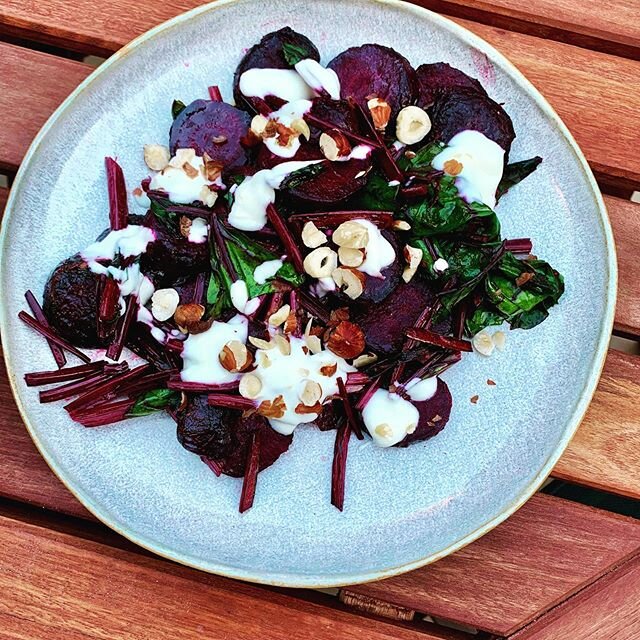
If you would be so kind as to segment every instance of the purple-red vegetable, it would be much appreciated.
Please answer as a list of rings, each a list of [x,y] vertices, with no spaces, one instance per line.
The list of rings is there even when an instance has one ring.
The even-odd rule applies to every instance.
[[[45,327],[50,327],[48,322],[40,305],[34,295],[29,289],[25,293],[26,300],[33,314],[38,322]],[[48,344],[55,361],[59,368],[63,368],[67,361],[64,353],[60,346],[51,340],[47,339]]]
[[[260,431],[255,431],[252,436],[251,444],[249,450],[249,454],[247,460],[239,507],[239,512],[243,513],[253,506],[260,463]]]

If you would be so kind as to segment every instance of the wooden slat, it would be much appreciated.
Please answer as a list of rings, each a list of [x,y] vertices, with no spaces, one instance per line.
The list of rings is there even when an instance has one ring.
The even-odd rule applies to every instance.
[[[5,517],[0,517],[0,611],[0,636],[8,628],[13,638],[152,638],[156,640],[184,640],[196,638],[227,638],[235,640],[310,638],[317,640],[355,639],[440,640],[448,636],[435,631],[414,630],[395,623],[374,620],[335,608],[293,597],[285,593],[212,576],[168,562]]]
[[[596,395],[579,430],[554,470],[553,475],[577,483],[640,499],[640,374],[640,357],[627,355],[611,349],[608,357]]]
[[[0,130],[0,168],[14,170],[19,164],[31,141],[39,129],[55,109],[66,97],[91,71],[90,67],[81,63],[57,57],[4,43],[0,43],[1,72],[0,77],[0,111],[3,115]]]
[[[586,586],[640,550],[640,522],[543,494],[537,494],[511,518],[482,538],[458,552],[424,568],[376,583],[347,587],[348,592],[372,597],[445,620],[449,620],[500,635],[508,635]]]
[[[640,186],[640,156],[627,152],[637,141],[637,131],[634,126],[635,116],[640,110],[640,92],[634,89],[640,76],[640,63],[634,61],[463,20],[457,21],[493,44],[513,61],[545,95],[567,123],[585,152],[600,180],[612,188],[629,190]],[[22,0],[4,0],[0,9],[0,27],[28,38],[50,41],[63,46],[72,46],[91,52],[113,51],[154,25],[198,4],[192,0],[179,0],[173,4],[157,3],[146,0],[132,4],[127,0],[114,0],[98,5],[87,0],[71,4],[58,0],[44,4],[26,2]]]
[[[636,59],[640,58],[640,24],[637,0],[608,0],[604,2],[577,2],[573,0],[483,0],[412,0],[417,4],[438,12],[540,37],[548,38],[617,55],[627,56]]]
[[[525,629],[512,636],[510,640],[637,640],[640,636],[640,558],[636,557],[617,570],[609,574]]]

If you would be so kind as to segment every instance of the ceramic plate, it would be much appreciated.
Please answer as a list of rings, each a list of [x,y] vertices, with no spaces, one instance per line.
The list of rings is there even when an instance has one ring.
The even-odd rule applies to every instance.
[[[599,377],[612,324],[616,281],[614,246],[604,206],[590,170],[568,131],[542,97],[504,57],[474,35],[435,14],[402,2],[362,0],[235,0],[204,6],[154,29],[120,51],[84,82],[49,120],[29,150],[11,194],[2,234],[2,338],[13,388],[27,428],[52,469],[87,508],[116,531],[156,553],[200,569],[252,581],[293,586],[329,586],[373,580],[413,569],[450,553],[490,530],[524,503],[548,475],[579,424]],[[188,102],[207,95],[207,85],[220,84],[225,99],[230,99],[232,74],[244,50],[266,33],[288,24],[316,42],[325,62],[348,47],[371,41],[393,47],[415,64],[444,60],[479,78],[492,97],[506,106],[518,134],[510,158],[545,157],[540,169],[501,200],[498,211],[507,237],[533,237],[536,255],[548,260],[566,276],[566,294],[539,328],[509,332],[505,351],[489,359],[471,354],[444,376],[455,398],[451,421],[438,437],[406,449],[386,450],[352,439],[349,454],[345,509],[342,514],[330,505],[330,479],[334,434],[300,427],[289,452],[260,476],[254,507],[242,516],[237,511],[240,480],[216,476],[177,443],[174,423],[164,415],[89,430],[71,422],[59,404],[39,405],[36,390],[25,388],[22,374],[54,365],[45,342],[16,320],[27,288],[41,294],[48,274],[59,261],[90,243],[109,221],[103,156],[117,155],[131,186],[146,173],[141,151],[143,142],[167,142],[172,99]]]

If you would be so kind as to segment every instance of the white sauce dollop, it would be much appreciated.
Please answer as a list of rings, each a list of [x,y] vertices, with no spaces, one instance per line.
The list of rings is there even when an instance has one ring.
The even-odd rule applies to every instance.
[[[369,400],[362,411],[363,421],[375,444],[380,447],[389,447],[403,440],[408,433],[412,433],[418,425],[419,419],[418,409],[409,401],[396,394],[383,389],[378,389]]]
[[[190,334],[184,342],[182,354],[183,366],[181,373],[181,380],[188,382],[196,382],[204,384],[222,384],[238,380],[242,374],[229,372],[222,366],[219,360],[219,355],[225,345],[232,340],[238,340],[245,344],[248,333],[248,321],[244,316],[236,315],[227,322],[214,321],[208,330],[199,334]]]
[[[449,268],[449,263],[443,258],[439,258],[434,261],[433,267],[435,271],[441,273],[445,271]]]
[[[254,68],[241,73],[239,84],[240,92],[247,97],[257,97],[263,99],[268,96],[275,96],[288,102],[304,99],[310,99],[314,97],[314,91],[294,69],[282,69]]]
[[[340,99],[340,82],[338,76],[332,69],[326,68],[316,61],[312,59],[303,59],[295,65],[295,69],[305,82],[310,87],[318,93],[325,92],[334,100]]]
[[[253,275],[254,279],[257,284],[265,284],[268,279],[274,277],[283,265],[283,261],[279,258],[274,260],[266,261],[258,265],[255,269]]]
[[[167,193],[169,198],[173,203],[182,204],[189,204],[193,202],[201,200],[201,194],[203,187],[207,187],[212,185],[223,186],[220,178],[214,181],[207,180],[201,168],[204,164],[202,157],[196,156],[188,162],[193,168],[197,170],[197,175],[191,177],[184,171],[182,167],[174,167],[170,165],[152,177],[150,184],[150,189],[163,191]]]
[[[124,257],[138,256],[146,251],[147,245],[155,240],[155,235],[153,231],[147,227],[136,225],[128,225],[126,228],[115,231],[110,231],[105,238],[90,245],[80,253],[81,257],[87,262],[92,269],[93,263],[99,260],[113,260],[118,253]]]
[[[189,229],[188,240],[190,242],[198,244],[204,243],[207,239],[208,235],[209,227],[206,220],[200,217],[193,219]]]
[[[496,143],[477,131],[467,130],[457,134],[449,141],[448,146],[435,157],[432,162],[433,169],[444,170],[444,166],[447,161],[454,160],[462,164],[462,171],[456,176],[455,183],[461,197],[468,202],[481,202],[494,209],[496,202],[496,191],[503,174],[504,160],[504,150]]]
[[[405,389],[412,401],[419,402],[426,401],[432,398],[435,394],[437,390],[438,378],[435,376],[433,377],[423,379],[415,378],[411,380],[405,385]]]
[[[252,176],[247,177],[237,188],[234,193],[234,200],[227,220],[233,227],[246,231],[257,231],[263,228],[267,222],[267,207],[275,201],[275,190],[279,188],[284,179],[292,172],[310,165],[322,162],[322,160],[312,160],[308,161],[294,161],[282,163],[270,169],[261,170]]]
[[[317,382],[323,391],[319,401],[323,405],[328,397],[338,393],[337,379],[341,377],[346,381],[347,373],[357,371],[343,359],[328,351],[324,350],[316,354],[306,353],[303,349],[306,345],[303,339],[290,336],[291,355],[284,355],[277,347],[270,349],[258,349],[256,353],[256,369],[252,373],[258,376],[263,384],[260,393],[255,399],[258,405],[265,400],[271,401],[282,394],[286,408],[285,415],[278,419],[269,419],[272,429],[284,435],[290,435],[298,424],[311,422],[318,418],[319,413],[297,414],[294,409],[301,403],[300,394],[309,380]],[[335,373],[329,377],[319,372],[322,366],[337,364]]]
[[[396,258],[396,254],[394,249],[390,242],[383,236],[380,229],[370,221],[362,219],[353,220],[366,227],[369,236],[369,240],[365,250],[366,254],[364,262],[356,269],[373,277],[383,278],[381,271],[392,264]]]
[[[300,119],[312,108],[312,101],[303,99],[289,102],[270,114],[269,118],[277,121],[290,128],[294,120]],[[263,142],[272,153],[280,157],[287,158],[291,158],[296,154],[300,147],[301,143],[299,137],[293,138],[286,147],[278,143],[279,137],[278,136],[263,139]]]

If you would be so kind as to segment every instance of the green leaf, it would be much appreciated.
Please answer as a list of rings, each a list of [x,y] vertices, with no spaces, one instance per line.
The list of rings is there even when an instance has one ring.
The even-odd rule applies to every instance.
[[[370,172],[367,183],[349,202],[349,208],[356,209],[388,211],[395,211],[397,195],[399,190],[399,185],[394,186],[390,186],[386,177],[380,171],[375,170]]]
[[[294,44],[289,42],[285,42],[282,47],[283,56],[286,62],[292,67],[303,59],[313,58],[314,52],[303,45],[299,44]]]
[[[154,412],[170,408],[176,408],[180,401],[180,393],[170,389],[164,388],[160,388],[145,392],[138,397],[135,403],[126,415],[130,417],[136,417],[148,415]]]
[[[179,217],[177,213],[167,211],[167,207],[171,205],[170,200],[163,200],[161,201],[154,198],[151,201],[150,209],[153,214],[165,227],[171,231],[176,232],[179,230]]]
[[[294,189],[298,187],[305,182],[318,175],[326,168],[322,162],[305,166],[290,173],[282,182],[279,189],[281,190]]]
[[[505,168],[502,178],[498,186],[496,194],[496,199],[498,199],[506,193],[511,188],[523,180],[533,172],[534,172],[542,161],[541,157],[537,156],[530,159],[525,160],[508,164]]]
[[[474,313],[471,318],[466,319],[465,328],[468,336],[472,336],[489,326],[501,325],[504,321],[504,317],[494,310],[481,306]]]
[[[186,107],[186,106],[182,101],[178,100],[174,100],[171,107],[172,118],[175,120],[178,116]]]
[[[417,150],[414,157],[409,159],[403,154],[398,161],[400,168],[404,170],[418,170],[431,168],[431,163],[436,156],[447,146],[441,142],[431,142]]]

